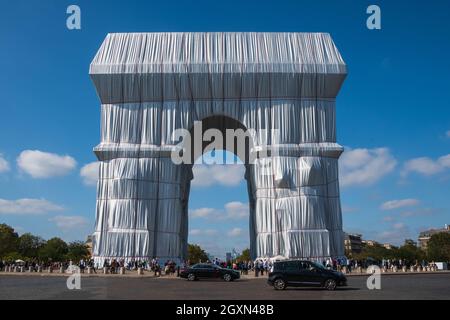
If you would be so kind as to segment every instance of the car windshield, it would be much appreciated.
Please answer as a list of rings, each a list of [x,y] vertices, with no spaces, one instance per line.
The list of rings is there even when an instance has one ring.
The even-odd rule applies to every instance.
[[[197,269],[205,269],[216,268],[220,268],[220,267],[215,265],[209,264],[196,264],[192,266],[192,268]]]
[[[311,262],[312,266],[318,269],[325,269],[325,268],[322,264],[314,262]]]

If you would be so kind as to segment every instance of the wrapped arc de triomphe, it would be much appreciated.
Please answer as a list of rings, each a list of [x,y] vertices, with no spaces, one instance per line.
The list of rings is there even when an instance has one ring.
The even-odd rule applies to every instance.
[[[93,256],[99,264],[105,259],[146,260],[153,258],[178,260],[186,258],[188,235],[188,203],[193,164],[176,164],[170,156],[181,140],[173,134],[175,129],[190,129],[201,120],[204,128],[252,130],[249,152],[257,155],[253,161],[246,163],[245,177],[248,183],[250,250],[253,258],[279,256],[320,260],[344,255],[342,223],[338,177],[338,159],[343,149],[336,141],[336,122],[335,99],[346,76],[346,66],[329,34],[318,33],[128,33],[108,34],[90,65],[90,74],[101,102],[101,142],[94,150],[100,164],[97,192],[96,224],[93,236]]]

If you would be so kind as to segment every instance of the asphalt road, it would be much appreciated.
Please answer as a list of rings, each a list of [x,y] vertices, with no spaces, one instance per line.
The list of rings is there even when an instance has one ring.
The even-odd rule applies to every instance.
[[[326,299],[338,300],[357,299],[371,300],[376,299],[450,299],[450,274],[441,274],[389,275],[382,275],[381,282],[381,290],[368,290],[366,286],[367,276],[358,276],[348,277],[348,287],[340,288],[333,292],[329,292],[318,288],[289,288],[284,291],[276,291],[267,285],[265,278],[253,279],[243,279],[228,283],[218,280],[203,280],[192,282],[176,278],[169,279],[144,277],[81,277],[81,290],[68,290],[66,284],[67,277],[59,276],[32,276],[0,275],[0,299],[147,299],[178,300],[203,299],[214,300],[223,299],[268,300],[285,299],[289,300]]]

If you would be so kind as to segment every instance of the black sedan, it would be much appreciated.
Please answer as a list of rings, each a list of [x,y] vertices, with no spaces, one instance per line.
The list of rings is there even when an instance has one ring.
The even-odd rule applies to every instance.
[[[188,279],[190,281],[192,281],[204,278],[218,279],[222,279],[227,282],[235,280],[240,278],[239,272],[229,269],[222,268],[216,265],[212,264],[199,263],[189,267],[183,268],[180,272],[180,277]]]
[[[286,260],[288,261],[275,262],[273,268],[269,274],[268,284],[272,286],[277,290],[282,290],[289,286],[309,286],[322,287],[328,290],[333,290],[338,286],[346,286],[347,282],[346,278],[342,273],[326,269],[320,264],[311,261],[293,260]]]

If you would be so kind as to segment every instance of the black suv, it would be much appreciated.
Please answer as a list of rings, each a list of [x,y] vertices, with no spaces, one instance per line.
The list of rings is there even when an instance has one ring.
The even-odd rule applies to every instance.
[[[199,263],[194,265],[190,267],[185,268],[180,271],[180,277],[185,278],[191,281],[197,280],[203,278],[209,278],[222,279],[227,282],[235,280],[240,278],[239,272],[231,269],[222,268],[216,265],[212,264]]]
[[[333,290],[338,286],[346,286],[347,279],[342,273],[327,269],[320,264],[311,261],[295,260],[284,260],[286,261],[275,262],[271,271],[269,274],[268,284],[272,286],[277,290],[283,290],[288,286],[309,286],[322,287],[328,290]]]

